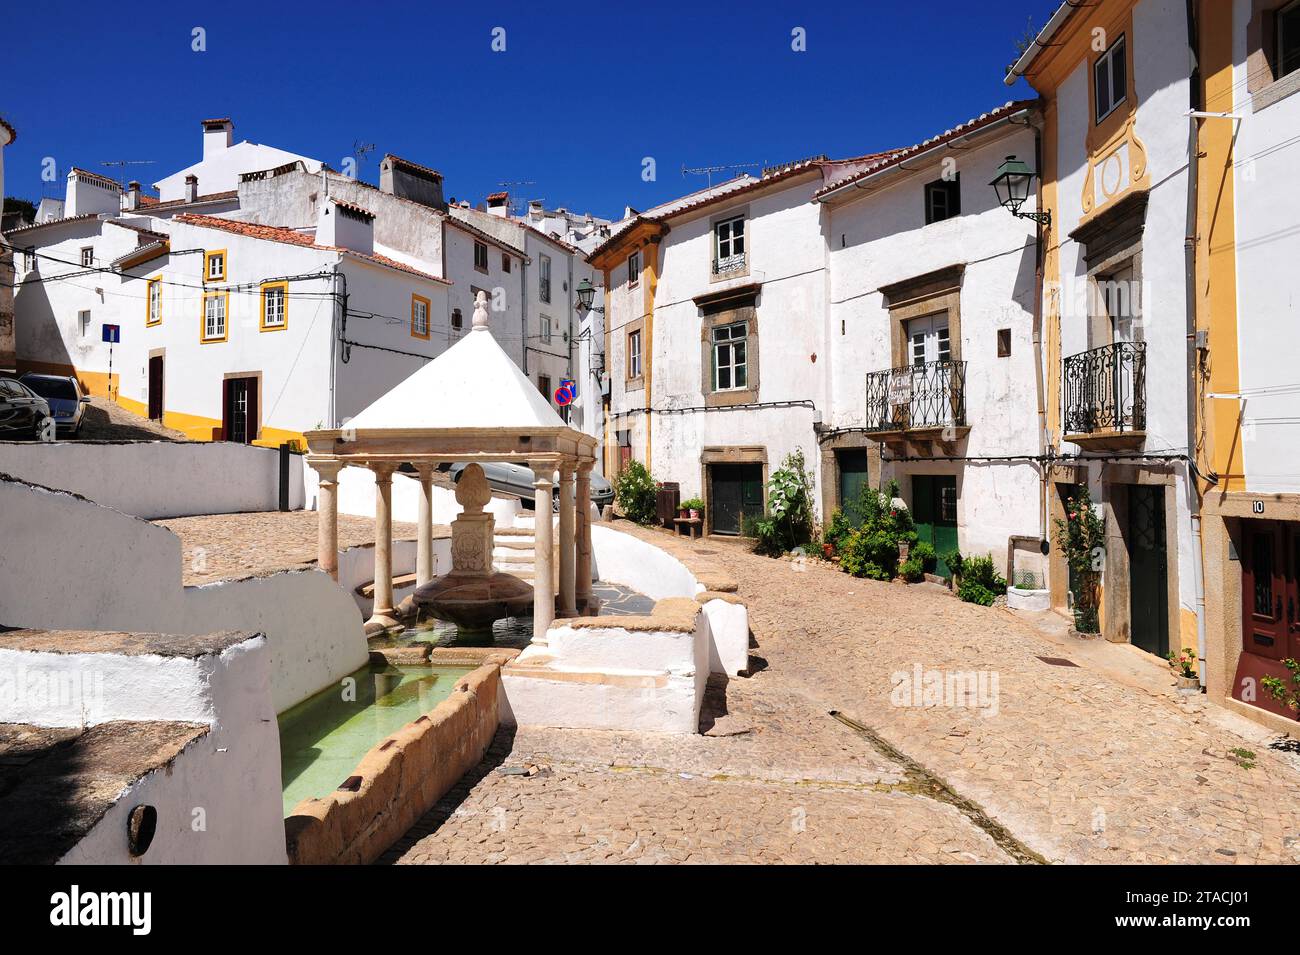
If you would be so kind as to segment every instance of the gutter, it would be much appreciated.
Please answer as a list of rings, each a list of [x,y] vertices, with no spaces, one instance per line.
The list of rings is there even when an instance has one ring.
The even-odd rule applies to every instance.
[[[1056,11],[1028,48],[1012,66],[1004,78],[1004,85],[1011,86],[1023,76],[1041,50],[1048,47],[1048,42],[1057,32],[1077,7],[1083,5],[1075,0],[1066,0]]]

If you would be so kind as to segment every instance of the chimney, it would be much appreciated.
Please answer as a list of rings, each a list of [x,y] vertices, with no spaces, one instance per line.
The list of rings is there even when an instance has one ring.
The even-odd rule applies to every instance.
[[[126,196],[126,208],[130,210],[140,209],[141,184],[137,181],[130,181],[128,185]]]
[[[542,200],[530,200],[528,204],[528,216],[531,221],[536,221],[544,217],[544,210]]]
[[[188,174],[185,178],[184,183],[184,198],[186,203],[193,203],[197,201],[198,195],[198,179],[196,175],[192,174]]]
[[[315,238],[315,245],[342,248],[368,255],[374,254],[374,214],[363,208],[333,197],[326,197],[320,208]]]
[[[100,214],[117,215],[121,210],[121,188],[117,182],[104,176],[74,167],[68,174],[65,193],[64,216],[71,217],[89,214]]]
[[[487,212],[492,215],[504,218],[508,217],[509,211],[509,192],[499,192],[490,194],[486,198]]]
[[[387,153],[380,164],[380,189],[385,193],[410,200],[435,209],[445,211],[447,207],[443,192],[443,176],[436,170]]]
[[[218,118],[202,120],[203,136],[203,160],[207,161],[231,146],[233,141],[233,124],[230,118]]]

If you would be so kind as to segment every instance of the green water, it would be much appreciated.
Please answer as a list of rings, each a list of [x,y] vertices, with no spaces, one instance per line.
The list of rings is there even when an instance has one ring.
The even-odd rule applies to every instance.
[[[343,680],[279,715],[284,813],[286,817],[302,799],[325,797],[351,775],[366,752],[397,730],[433,708],[449,695],[457,680],[472,669],[465,667],[393,666],[366,665]]]

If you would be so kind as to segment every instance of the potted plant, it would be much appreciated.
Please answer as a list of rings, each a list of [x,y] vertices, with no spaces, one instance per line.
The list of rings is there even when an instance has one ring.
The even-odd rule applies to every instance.
[[[1176,690],[1181,693],[1198,693],[1200,689],[1200,683],[1196,671],[1197,658],[1194,652],[1186,648],[1176,651],[1171,651],[1166,655],[1171,668],[1176,671]]]
[[[684,511],[688,512],[691,519],[697,519],[701,517],[705,506],[703,500],[698,497],[694,497],[682,502],[680,506]]]
[[[1104,522],[1095,512],[1087,487],[1081,487],[1076,494],[1069,496],[1066,501],[1066,517],[1055,521],[1055,542],[1061,549],[1071,570],[1076,575],[1077,587],[1074,604],[1075,628],[1079,633],[1090,634],[1100,633],[1098,614],[1100,576],[1104,560]]]

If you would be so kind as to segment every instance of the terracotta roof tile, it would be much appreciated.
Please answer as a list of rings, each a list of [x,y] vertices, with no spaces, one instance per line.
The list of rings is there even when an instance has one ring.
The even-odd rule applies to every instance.
[[[384,156],[384,161],[389,161],[396,165],[404,166],[410,169],[424,173],[442,179],[443,177],[440,172],[432,168],[402,158],[390,153]]]
[[[150,205],[150,209],[168,209],[180,206],[233,199],[238,197],[237,189],[228,191],[197,196],[193,204],[184,199],[179,199],[164,201],[154,200]]]
[[[488,202],[505,200],[509,198],[509,193],[505,191],[499,191],[487,195],[485,198]]]
[[[70,172],[75,173],[82,177],[98,183],[119,192],[121,191],[121,186],[117,181],[98,173],[77,167],[73,167]]]

